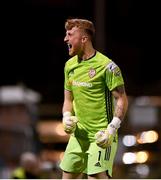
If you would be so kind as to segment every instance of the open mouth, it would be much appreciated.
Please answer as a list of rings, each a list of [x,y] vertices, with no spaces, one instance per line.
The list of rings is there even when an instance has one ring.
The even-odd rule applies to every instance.
[[[67,44],[68,46],[69,51],[72,47],[72,45],[71,44]]]

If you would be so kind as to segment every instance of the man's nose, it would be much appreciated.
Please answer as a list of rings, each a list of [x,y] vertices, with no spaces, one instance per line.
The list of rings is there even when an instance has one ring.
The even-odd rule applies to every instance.
[[[67,42],[68,40],[67,36],[64,37],[64,42]]]

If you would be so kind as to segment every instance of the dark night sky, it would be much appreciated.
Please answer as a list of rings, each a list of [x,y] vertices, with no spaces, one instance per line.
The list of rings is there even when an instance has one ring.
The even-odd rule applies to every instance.
[[[65,33],[64,26],[65,19],[69,17],[74,17],[87,18],[95,23],[94,12],[94,5],[92,0],[30,0],[32,1],[25,0],[23,1],[1,1],[2,14],[1,19],[1,60],[0,85],[8,85],[20,83],[24,83],[28,87],[33,89],[41,93],[44,102],[62,102],[63,96],[63,79],[64,63],[68,58],[67,49],[63,41]],[[107,0],[106,3],[106,36],[106,50],[104,53],[114,60],[121,68],[124,76],[128,95],[161,95],[161,75],[159,63],[160,59],[159,53],[160,51],[159,43],[160,33],[159,27],[160,19],[158,5],[154,2],[135,0],[127,0],[123,1],[115,0]]]

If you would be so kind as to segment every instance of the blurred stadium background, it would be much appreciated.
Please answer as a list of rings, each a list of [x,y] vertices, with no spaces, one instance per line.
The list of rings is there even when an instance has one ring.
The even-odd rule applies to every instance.
[[[0,178],[9,179],[12,170],[19,166],[19,158],[22,153],[28,151],[36,153],[40,158],[43,163],[48,162],[52,165],[52,175],[50,174],[49,178],[61,178],[61,172],[58,167],[68,140],[69,136],[64,133],[61,122],[61,112],[63,100],[64,64],[68,57],[67,49],[63,41],[65,33],[64,27],[64,23],[67,18],[72,17],[86,18],[93,21],[96,27],[96,35],[95,44],[96,48],[114,60],[121,68],[125,81],[129,103],[129,110],[120,130],[119,143],[119,147],[116,158],[114,168],[113,178],[134,179],[144,178],[161,179],[161,106],[161,73],[159,64],[160,58],[159,54],[160,50],[158,45],[160,36],[160,11],[156,2],[133,0],[76,0],[26,0],[22,1],[1,1],[1,59],[0,84]]]

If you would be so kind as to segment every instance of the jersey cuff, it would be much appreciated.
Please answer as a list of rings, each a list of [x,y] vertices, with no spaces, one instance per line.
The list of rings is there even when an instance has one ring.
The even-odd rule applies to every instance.
[[[117,84],[116,85],[109,89],[111,91],[115,89],[115,88],[120,86],[125,84],[122,82]]]
[[[66,91],[70,91],[71,93],[72,90],[65,88]]]

